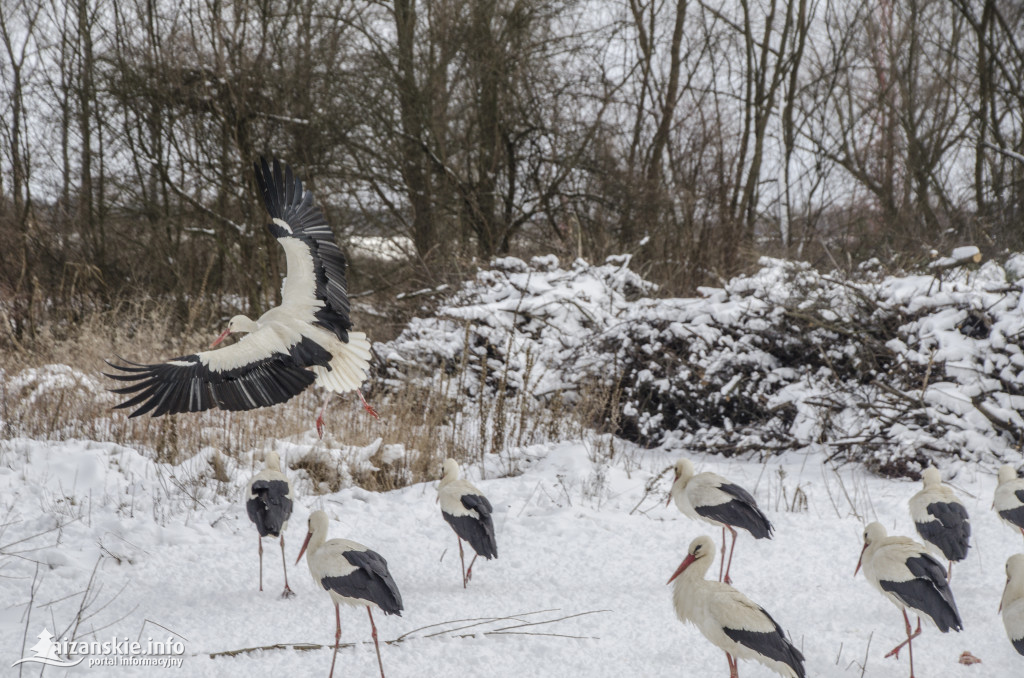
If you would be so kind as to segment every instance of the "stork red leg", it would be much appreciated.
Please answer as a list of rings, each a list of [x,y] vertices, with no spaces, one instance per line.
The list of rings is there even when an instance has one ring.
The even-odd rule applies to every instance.
[[[381,678],[385,678],[378,641],[378,634],[374,623],[370,606],[366,607],[370,619],[372,636],[374,642],[380,670],[381,674]]]
[[[908,633],[908,638],[907,642],[910,670],[910,678],[914,678],[913,650],[912,647],[912,638],[920,634],[921,630],[920,627],[920,617],[918,617],[918,628],[913,636],[909,635],[910,628],[909,619],[905,619],[906,623],[906,629]],[[904,614],[906,618],[906,614],[904,610]]]
[[[728,529],[732,536],[731,549],[730,547],[728,562],[725,569],[724,582],[728,584],[732,584],[730,576],[731,562],[733,556],[737,534],[736,530],[727,525],[723,529],[723,558],[724,556],[724,544],[725,540],[724,533],[724,529]]]
[[[340,641],[341,630],[340,623],[340,612],[338,603],[335,603],[336,617],[336,626],[335,645],[329,677],[329,678],[333,678],[333,672]]]
[[[379,416],[376,410],[370,405],[367,402],[359,389],[356,389],[356,392],[365,410],[375,418],[379,420]]]
[[[466,582],[470,581],[472,576],[472,568],[478,555],[479,554],[475,554],[472,559],[469,567],[466,572],[465,577]]]
[[[726,653],[727,659],[729,665],[730,673],[730,678],[738,678],[738,660],[734,659],[729,653]]]
[[[258,536],[258,540],[259,546],[258,550],[259,554],[259,591],[262,592],[263,591],[262,584],[262,557],[263,553],[262,542],[262,536]]]
[[[462,570],[463,584],[464,588],[468,587],[467,586],[467,580],[462,543],[461,537],[457,537],[459,546],[460,560]]]
[[[284,589],[281,595],[282,598],[290,598],[296,594],[289,588],[287,577],[287,569],[284,546],[284,537],[282,533],[280,537],[280,542],[285,584]]]
[[[316,429],[318,433],[318,437],[322,439],[324,426],[324,415],[330,396],[328,396],[324,401],[320,412],[316,421]]]
[[[718,581],[722,581],[724,572],[726,551],[725,527],[723,524],[722,529],[722,545],[720,561],[720,572],[719,576]]]
[[[906,608],[903,609],[903,622],[906,626],[906,640],[892,648],[886,655],[886,659],[893,655],[898,661],[899,657],[899,651],[903,649],[903,645],[907,645],[915,638],[921,635],[921,617],[918,618],[918,629],[911,634],[910,631],[910,618],[906,616]],[[912,665],[910,668],[910,675],[914,674]]]

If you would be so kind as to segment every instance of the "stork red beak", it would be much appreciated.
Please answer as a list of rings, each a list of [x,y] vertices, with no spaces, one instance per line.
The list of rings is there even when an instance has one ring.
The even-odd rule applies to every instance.
[[[859,571],[861,567],[864,552],[869,545],[865,544],[861,552],[855,571],[854,576],[856,576]]]
[[[226,338],[230,333],[230,328],[223,331],[212,343],[209,348],[214,348]]]
[[[296,566],[301,559],[304,553],[312,536],[312,532],[308,532],[306,537],[303,543],[298,556],[295,562]]]
[[[697,559],[690,553],[684,560],[679,567],[666,583],[670,583],[676,578],[688,567]]]
[[[670,505],[672,501],[672,493],[670,487],[669,495],[665,505],[666,507]],[[675,483],[679,478],[679,474],[678,470],[674,470],[673,487]]]

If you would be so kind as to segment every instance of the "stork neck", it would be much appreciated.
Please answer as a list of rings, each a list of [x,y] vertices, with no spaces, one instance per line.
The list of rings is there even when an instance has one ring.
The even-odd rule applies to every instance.
[[[998,486],[1017,478],[1016,471],[1012,465],[1004,465],[998,469]]]
[[[861,558],[861,567],[866,571],[870,570],[874,572],[872,565],[874,556],[882,544],[883,539],[876,539],[864,549]]]
[[[670,495],[674,498],[676,498],[684,492],[692,476],[684,475],[680,475],[674,482],[670,490]],[[693,567],[692,565],[687,571]]]
[[[250,333],[255,332],[258,328],[257,322],[243,315],[236,317],[235,322],[234,332],[243,333]]]
[[[1006,585],[1001,603],[1004,608],[1013,601],[1020,599],[1024,599],[1024,576],[1017,576],[1010,578]]]
[[[708,570],[712,564],[713,558],[706,556],[696,560],[683,571],[676,580],[676,586],[690,586],[704,581]]]

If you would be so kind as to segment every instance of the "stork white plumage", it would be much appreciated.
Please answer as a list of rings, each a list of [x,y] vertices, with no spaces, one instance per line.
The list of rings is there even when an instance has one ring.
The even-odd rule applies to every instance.
[[[287,598],[295,595],[288,585],[284,543],[284,531],[292,511],[293,505],[288,479],[281,471],[279,456],[274,452],[268,452],[265,458],[265,468],[255,475],[250,482],[250,496],[246,503],[247,511],[251,521],[256,525],[259,537],[259,590],[262,591],[262,557],[263,553],[262,540],[265,536],[279,537],[281,550],[285,584],[281,597]]]
[[[908,646],[911,678],[914,677],[912,639],[921,634],[921,615],[930,618],[943,634],[952,629],[958,631],[964,627],[941,563],[930,554],[925,546],[911,539],[900,536],[888,536],[884,527],[875,521],[865,527],[864,544],[854,575],[863,567],[866,579],[888,599],[902,611],[908,638],[884,656],[897,656],[904,645]],[[918,613],[917,630],[912,632],[907,607]]]
[[[675,477],[667,503],[674,500],[678,509],[687,516],[722,528],[722,557],[720,561],[719,581],[732,582],[729,574],[737,536],[736,527],[744,529],[757,539],[771,538],[773,526],[759,508],[753,496],[743,488],[714,473],[708,472],[696,474],[692,462],[685,458],[677,461],[675,468]],[[732,534],[732,542],[727,564],[725,558],[725,530]]]
[[[287,274],[282,283],[281,303],[254,320],[239,314],[230,319],[227,329],[210,345],[213,349],[231,333],[247,333],[238,343],[153,364],[109,364],[122,373],[107,376],[130,384],[112,391],[133,396],[115,408],[135,408],[130,417],[149,413],[153,416],[218,408],[231,411],[249,410],[284,403],[313,384],[333,394],[356,390],[366,409],[376,417],[376,412],[363,400],[359,388],[369,369],[370,345],[363,333],[353,332],[345,273],[346,261],[320,208],[313,203],[313,196],[292,173],[291,169],[274,160],[272,169],[263,158],[254,175],[271,219],[267,229],[281,244],[286,254]],[[320,411],[316,429],[322,435],[324,409]]]
[[[749,659],[757,661],[786,678],[805,678],[804,656],[786,637],[785,632],[765,610],[730,585],[721,582],[705,580],[705,576],[715,557],[715,544],[709,536],[699,536],[690,543],[687,556],[667,583],[675,581],[673,599],[676,614],[680,621],[693,623],[707,639],[726,653],[730,671],[730,678],[738,678],[738,659]],[[707,675],[706,671],[697,673]]]
[[[493,507],[483,493],[468,481],[460,477],[460,466],[455,460],[448,458],[443,463],[443,476],[438,486],[438,494],[442,515],[456,533],[458,542],[464,589],[472,576],[472,568],[477,556],[483,556],[487,559],[497,558],[497,547],[492,517]],[[475,553],[467,571],[464,563],[463,540],[467,541],[473,548]]]
[[[377,634],[371,608],[376,607],[387,615],[400,615],[403,608],[402,598],[383,557],[359,543],[344,539],[326,540],[329,523],[328,516],[322,511],[315,511],[309,517],[308,532],[296,562],[300,560],[308,549],[307,563],[312,577],[317,585],[329,593],[336,609],[336,626],[335,647],[329,676],[333,674],[341,633],[339,605],[365,606],[369,616],[377,657],[382,678],[384,674]]]
[[[940,471],[933,467],[927,467],[922,473],[923,489],[914,495],[909,501],[909,509],[917,531],[925,541],[935,545],[943,554],[949,562],[946,578],[951,578],[952,566],[953,562],[962,560],[967,556],[971,531],[968,514],[965,507],[950,487],[942,483]]]
[[[993,507],[1002,520],[1012,527],[1019,529],[1024,536],[1024,479],[1018,477],[1015,467],[1009,464],[1000,467],[998,471],[998,483],[994,496]]]
[[[1019,654],[1024,655],[1024,554],[1015,554],[1009,558],[1006,564],[1007,580],[1001,600],[999,609],[1002,615],[1004,626],[1011,643]]]

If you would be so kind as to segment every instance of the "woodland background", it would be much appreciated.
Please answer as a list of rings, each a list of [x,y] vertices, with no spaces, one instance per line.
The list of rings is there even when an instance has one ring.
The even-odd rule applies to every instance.
[[[393,337],[407,317],[394,300],[401,292],[463,279],[492,256],[550,254],[598,261],[608,254],[631,253],[634,269],[672,296],[746,272],[764,254],[840,269],[874,257],[893,269],[915,265],[958,244],[976,244],[986,255],[1018,249],[1024,239],[1024,5],[1000,0],[715,0],[438,0],[434,1],[210,0],[6,0],[0,14],[0,345],[29,351],[100,312],[107,320],[156,313],[188,331],[216,325],[238,308],[257,314],[276,301],[283,262],[267,233],[250,167],[262,155],[283,157],[316,193],[344,247],[361,237],[403,252],[387,260],[351,252],[350,290],[375,307],[377,338]]]

